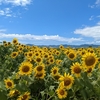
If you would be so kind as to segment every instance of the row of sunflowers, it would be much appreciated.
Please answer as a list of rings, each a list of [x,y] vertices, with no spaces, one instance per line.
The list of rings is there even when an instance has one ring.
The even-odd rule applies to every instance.
[[[85,48],[77,48],[65,47],[62,45],[59,46],[59,48],[46,47],[42,47],[36,46],[35,45],[31,46],[19,43],[17,38],[13,38],[12,42],[3,41],[0,46],[0,100],[61,100],[100,100],[100,47],[96,48],[91,47]]]

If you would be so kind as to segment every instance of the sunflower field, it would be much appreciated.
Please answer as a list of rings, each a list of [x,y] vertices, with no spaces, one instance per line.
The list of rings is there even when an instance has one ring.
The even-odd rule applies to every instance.
[[[17,38],[13,38],[12,42],[3,41],[0,45],[0,100],[100,100],[100,47],[96,48],[91,47],[85,48],[77,48],[65,47],[61,44],[58,48],[48,47],[41,47],[33,45],[33,46],[26,45],[19,43]]]

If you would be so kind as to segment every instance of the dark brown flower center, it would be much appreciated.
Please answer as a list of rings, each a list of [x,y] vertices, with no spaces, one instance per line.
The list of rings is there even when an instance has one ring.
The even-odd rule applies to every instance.
[[[42,77],[43,75],[43,73],[38,73],[37,72],[36,77]]]
[[[85,64],[88,66],[92,66],[95,62],[96,61],[94,57],[95,56],[90,56],[85,59]]]
[[[74,72],[78,74],[79,72],[80,74],[81,70],[79,67],[75,67],[74,70]]]
[[[87,71],[87,73],[91,73],[92,72],[92,68],[89,68]]]
[[[73,59],[75,56],[73,53],[70,53],[69,56],[69,58]]]
[[[16,53],[13,53],[13,56],[16,56]]]
[[[60,93],[59,91],[60,95],[64,95],[65,91],[64,93],[64,90],[60,90]]]
[[[24,66],[22,69],[23,72],[28,72],[29,70],[29,66]]]
[[[57,72],[57,70],[55,68],[53,71],[53,74],[56,74]]]
[[[44,68],[42,66],[38,66],[37,69],[37,71],[40,71]]]
[[[28,97],[27,95],[23,95],[22,100],[26,100]]]
[[[7,82],[7,84],[10,88],[12,85],[12,83],[11,82]]]
[[[37,62],[41,62],[41,58],[37,58],[36,60]]]
[[[68,78],[64,80],[64,86],[66,86],[70,85],[71,81],[69,78]]]

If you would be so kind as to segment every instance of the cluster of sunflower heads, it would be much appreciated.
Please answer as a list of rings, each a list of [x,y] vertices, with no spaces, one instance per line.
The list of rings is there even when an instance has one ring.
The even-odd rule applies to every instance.
[[[61,100],[59,99],[68,100],[100,100],[100,47],[96,48],[91,47],[85,48],[77,48],[65,47],[62,45],[56,48],[48,47],[44,47],[34,46],[36,45],[31,46],[19,43],[18,39],[14,38],[11,42],[3,41],[1,45],[0,46],[0,100]]]

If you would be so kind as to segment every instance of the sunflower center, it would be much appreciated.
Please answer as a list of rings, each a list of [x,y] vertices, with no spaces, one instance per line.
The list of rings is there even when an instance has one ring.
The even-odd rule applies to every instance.
[[[74,70],[74,72],[78,74],[79,72],[80,74],[81,70],[79,67],[75,67]]]
[[[22,69],[23,72],[28,72],[29,70],[29,66],[24,66]]]
[[[14,40],[13,43],[16,43],[18,41]]]
[[[50,62],[53,62],[53,59],[50,59]]]
[[[18,90],[15,90],[14,93],[14,95],[17,95],[19,93]]]
[[[87,71],[87,73],[91,73],[92,69],[93,68],[89,68]]]
[[[56,74],[57,72],[56,68],[54,71],[53,69],[53,74]]]
[[[34,55],[38,56],[40,54],[37,53]]]
[[[71,81],[69,78],[68,78],[64,80],[64,86],[66,86],[70,85]]]
[[[40,71],[44,68],[42,66],[38,66],[37,69],[37,71]]]
[[[32,56],[32,53],[29,53],[29,56]]]
[[[41,58],[37,58],[36,60],[37,62],[41,62]]]
[[[70,56],[68,57],[73,59],[74,58],[74,54],[72,53],[71,53],[68,55]]]
[[[43,75],[43,73],[37,73],[36,77],[42,77]]]
[[[16,56],[16,53],[13,53],[13,56]]]
[[[98,58],[98,61],[100,61],[100,58]]]
[[[7,86],[11,87],[12,85],[12,83],[11,82],[7,82]]]
[[[60,95],[64,95],[65,91],[64,93],[64,90],[60,90],[60,93],[59,91]]]
[[[82,55],[86,54],[84,53],[86,52],[82,52]]]
[[[43,56],[46,58],[49,56],[47,55]]]
[[[22,100],[26,100],[28,96],[27,95],[23,95]]]
[[[88,66],[92,66],[95,62],[95,58],[92,56],[90,56],[85,59],[85,64]]]

